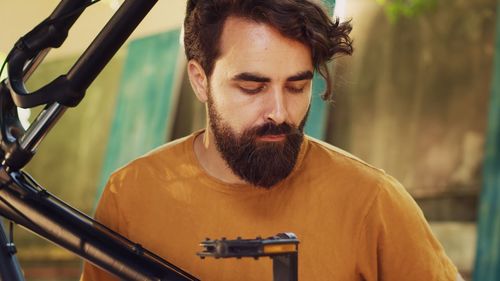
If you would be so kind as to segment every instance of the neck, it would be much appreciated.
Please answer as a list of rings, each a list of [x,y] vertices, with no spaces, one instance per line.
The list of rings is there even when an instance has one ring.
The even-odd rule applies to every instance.
[[[220,152],[216,149],[215,139],[212,132],[208,127],[204,132],[196,136],[194,143],[194,151],[198,161],[204,170],[210,175],[224,182],[231,184],[242,184],[247,183],[238,176],[234,174],[232,170],[228,167]]]

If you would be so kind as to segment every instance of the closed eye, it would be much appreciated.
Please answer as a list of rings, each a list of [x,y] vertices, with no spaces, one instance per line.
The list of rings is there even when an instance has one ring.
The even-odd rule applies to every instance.
[[[311,82],[309,80],[307,81],[300,81],[296,82],[288,83],[285,85],[285,89],[289,92],[293,94],[299,94],[304,92],[307,86],[309,86]]]
[[[264,90],[265,87],[264,86],[260,86],[255,88],[249,88],[241,87],[241,86],[239,87],[241,91],[247,94],[256,94]]]
[[[252,95],[255,94],[259,93],[265,90],[266,86],[266,83],[252,82],[245,81],[245,82],[240,83],[237,85],[238,87],[243,93]]]
[[[304,88],[306,87],[294,87],[288,86],[290,87],[286,87],[289,92],[299,94],[299,93],[303,93],[304,92]]]

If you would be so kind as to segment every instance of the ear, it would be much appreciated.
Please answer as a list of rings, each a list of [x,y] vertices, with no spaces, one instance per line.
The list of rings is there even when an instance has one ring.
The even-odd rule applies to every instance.
[[[192,59],[188,61],[187,68],[188,75],[189,77],[190,83],[198,99],[199,100],[204,103],[208,100],[208,79],[202,67],[197,61]]]

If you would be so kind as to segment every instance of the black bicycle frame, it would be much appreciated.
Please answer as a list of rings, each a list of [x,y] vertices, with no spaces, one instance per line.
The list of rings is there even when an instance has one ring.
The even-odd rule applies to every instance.
[[[29,93],[23,84],[43,59],[50,48],[59,47],[64,41],[70,28],[87,6],[93,3],[89,0],[62,0],[51,16],[19,40],[7,57],[9,78],[0,83],[0,160],[0,215],[24,227],[83,258],[97,266],[124,280],[199,280],[143,248],[107,228],[89,217],[66,204],[48,192],[21,170],[36,152],[37,147],[68,107],[76,106],[84,96],[86,90],[100,72],[158,0],[126,0],[101,31],[87,49],[69,71],[35,92]],[[0,274],[1,280],[15,281],[24,280],[15,256],[15,248],[0,224]],[[29,108],[37,105],[46,105],[31,126],[26,130],[21,126],[17,114],[17,107]]]

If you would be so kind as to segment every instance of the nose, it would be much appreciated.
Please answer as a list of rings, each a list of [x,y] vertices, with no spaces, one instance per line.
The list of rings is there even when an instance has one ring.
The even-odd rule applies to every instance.
[[[269,107],[268,112],[266,118],[267,120],[272,122],[275,124],[282,124],[288,120],[288,114],[286,105],[284,92],[280,89],[276,89],[270,93],[269,102]]]

